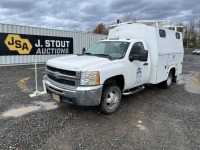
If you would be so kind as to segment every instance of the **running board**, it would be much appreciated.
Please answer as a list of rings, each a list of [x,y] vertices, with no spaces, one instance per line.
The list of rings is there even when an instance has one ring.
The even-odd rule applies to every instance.
[[[144,89],[145,88],[142,84],[142,86],[140,86],[137,88],[131,91],[128,91],[121,94],[125,95],[130,95],[138,92]]]

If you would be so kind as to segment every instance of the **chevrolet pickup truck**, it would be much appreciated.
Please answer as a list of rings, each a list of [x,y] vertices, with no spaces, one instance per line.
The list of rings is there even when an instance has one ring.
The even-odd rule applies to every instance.
[[[122,95],[129,95],[144,89],[146,84],[162,84],[163,88],[168,88],[172,82],[176,82],[177,76],[182,72],[183,56],[183,51],[182,36],[180,32],[154,26],[150,26],[145,24],[130,22],[128,23],[124,23],[113,25],[109,31],[107,39],[99,41],[85,51],[84,53],[80,54],[64,56],[59,57],[48,60],[46,64],[46,74],[43,80],[45,84],[47,91],[53,95],[53,99],[59,102],[64,102],[81,106],[98,106],[103,113],[110,114],[116,111],[120,104]]]

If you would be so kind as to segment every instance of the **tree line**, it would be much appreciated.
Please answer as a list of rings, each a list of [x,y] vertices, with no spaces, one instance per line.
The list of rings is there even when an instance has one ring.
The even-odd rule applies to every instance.
[[[184,25],[183,36],[183,44],[185,48],[200,48],[200,18],[198,21],[195,28],[195,20],[193,19],[191,19],[189,23],[186,25]]]

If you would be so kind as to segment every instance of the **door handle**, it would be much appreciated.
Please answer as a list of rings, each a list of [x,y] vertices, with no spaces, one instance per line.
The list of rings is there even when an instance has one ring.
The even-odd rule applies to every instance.
[[[143,66],[149,65],[148,64],[148,63],[144,63]]]

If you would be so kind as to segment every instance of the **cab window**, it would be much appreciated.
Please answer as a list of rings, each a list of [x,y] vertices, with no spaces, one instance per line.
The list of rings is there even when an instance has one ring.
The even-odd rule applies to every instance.
[[[134,44],[131,49],[130,55],[139,55],[141,50],[144,50],[144,47],[142,42],[138,42]]]

